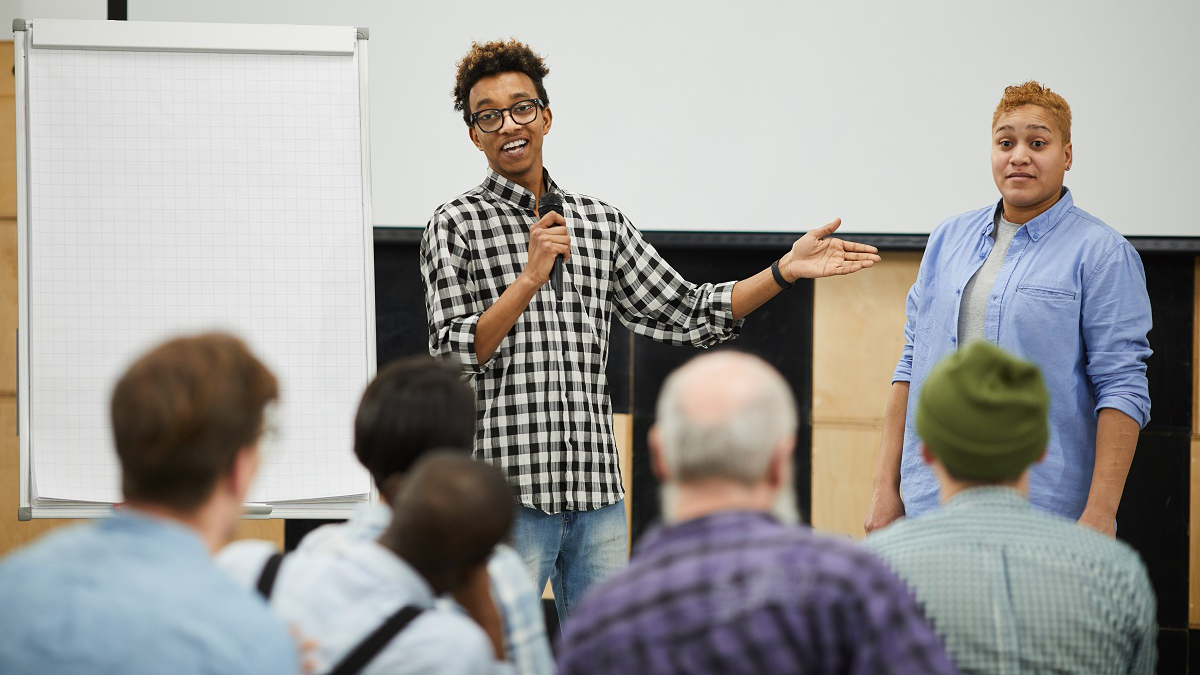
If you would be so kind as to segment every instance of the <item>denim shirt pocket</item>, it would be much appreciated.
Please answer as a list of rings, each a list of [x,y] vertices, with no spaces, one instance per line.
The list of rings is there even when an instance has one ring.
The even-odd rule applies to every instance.
[[[1078,295],[1076,291],[1051,287],[1046,285],[1026,284],[1019,284],[1016,289],[1017,293],[1031,299],[1035,299],[1054,304],[1074,304]]]
[[[1037,283],[1023,283],[1018,285],[1007,312],[1009,329],[1008,340],[1002,340],[1024,356],[1045,368],[1051,366],[1060,367],[1075,363],[1080,356],[1081,329],[1080,325],[1081,299],[1078,290]]]

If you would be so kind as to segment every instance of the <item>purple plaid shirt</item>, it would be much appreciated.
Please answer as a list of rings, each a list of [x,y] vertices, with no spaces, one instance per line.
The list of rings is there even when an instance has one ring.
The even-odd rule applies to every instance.
[[[863,673],[955,673],[955,669],[906,588],[879,560],[852,542],[816,535],[806,528],[786,526],[759,512],[724,512],[657,529],[643,537],[628,568],[592,590],[566,624],[560,650],[560,672],[564,675],[579,673]]]

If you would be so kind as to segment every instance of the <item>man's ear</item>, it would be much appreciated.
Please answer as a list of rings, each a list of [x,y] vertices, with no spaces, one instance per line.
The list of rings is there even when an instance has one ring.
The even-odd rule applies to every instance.
[[[479,151],[483,151],[482,145],[478,137],[476,129],[474,125],[468,126],[469,138]]]
[[[921,456],[924,463],[928,465],[932,465],[936,458],[935,456],[925,443],[921,443]]]
[[[662,454],[661,440],[659,431],[657,425],[652,425],[648,435],[648,444],[653,473],[660,482],[665,482],[670,481],[671,477],[664,458]]]
[[[789,475],[787,468],[791,460],[795,445],[795,436],[789,436],[780,442],[772,456],[768,465],[765,478],[769,485],[776,487],[782,487]]]
[[[549,133],[552,125],[552,113],[549,107],[545,107],[542,112],[543,130],[542,134],[545,135]]]
[[[244,502],[257,471],[260,459],[258,445],[256,443],[240,449],[235,457],[229,476],[231,488],[240,501]]]

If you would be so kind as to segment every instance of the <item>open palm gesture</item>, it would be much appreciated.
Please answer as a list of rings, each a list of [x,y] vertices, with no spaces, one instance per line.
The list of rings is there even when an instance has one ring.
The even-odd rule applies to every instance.
[[[881,260],[874,246],[851,242],[828,236],[837,230],[842,221],[838,218],[826,225],[809,231],[795,241],[792,248],[780,261],[780,271],[788,282],[800,278],[817,278],[848,274],[870,267]]]

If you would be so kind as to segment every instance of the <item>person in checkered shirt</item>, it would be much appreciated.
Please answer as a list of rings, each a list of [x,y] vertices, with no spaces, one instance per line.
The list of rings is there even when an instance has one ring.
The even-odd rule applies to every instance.
[[[561,620],[589,585],[626,564],[627,528],[605,369],[612,313],[634,332],[671,344],[709,346],[736,336],[745,316],[799,279],[852,273],[878,262],[876,248],[831,237],[840,219],[805,234],[769,268],[743,281],[697,285],[682,278],[645,240],[620,211],[595,198],[561,189],[543,167],[542,146],[554,120],[543,79],[549,72],[542,58],[520,41],[475,43],[459,64],[453,96],[474,143],[487,159],[488,171],[483,183],[436,209],[422,237],[420,266],[424,285],[431,354],[459,361],[477,394],[476,456],[504,469],[520,501],[513,539],[539,588],[552,581]],[[541,195],[561,194],[564,215],[536,212]],[[556,256],[562,256],[562,296],[559,300],[548,282]]]

